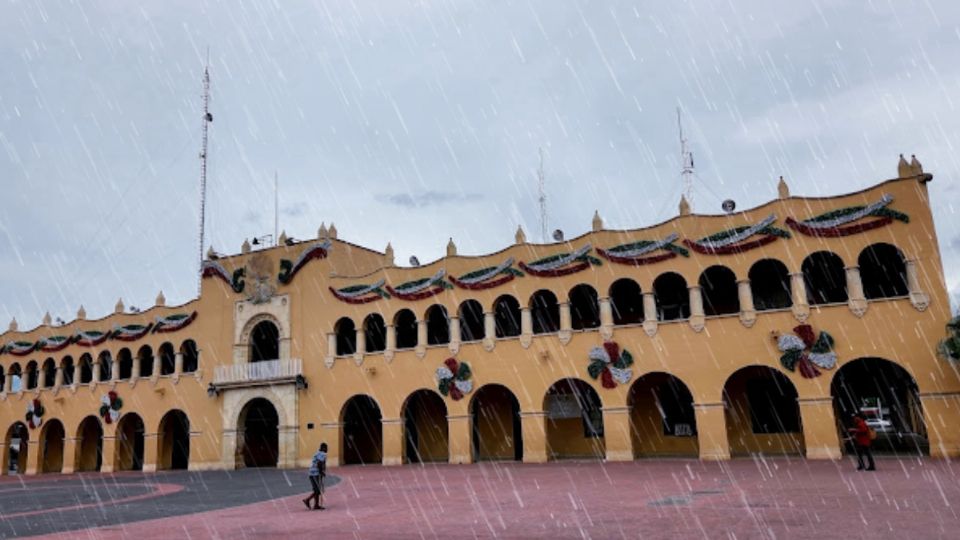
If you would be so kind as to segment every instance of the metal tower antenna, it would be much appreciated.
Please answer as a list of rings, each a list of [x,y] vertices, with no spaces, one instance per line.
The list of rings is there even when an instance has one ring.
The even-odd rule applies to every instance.
[[[212,115],[209,111],[210,93],[209,56],[209,50],[203,77],[203,97],[202,140],[202,148],[199,156],[201,161],[199,190],[200,196],[199,231],[198,261],[201,269],[198,273],[198,298],[200,293],[202,266],[204,256],[205,234],[205,219],[206,189],[208,154],[208,133],[209,125],[213,119]]]
[[[279,204],[278,185],[278,174],[276,170],[275,171],[274,193],[275,197],[275,219],[274,238],[275,242],[279,238],[278,211]]]
[[[538,186],[538,198],[540,214],[541,242],[546,243],[548,236],[548,220],[546,200],[544,162],[544,156],[542,148],[540,146],[539,151]]]
[[[687,139],[684,136],[681,115],[681,109],[677,106],[677,117],[679,134],[681,151],[681,162],[682,194],[688,203],[692,203],[692,178],[694,174],[694,166],[693,155],[689,148]]]

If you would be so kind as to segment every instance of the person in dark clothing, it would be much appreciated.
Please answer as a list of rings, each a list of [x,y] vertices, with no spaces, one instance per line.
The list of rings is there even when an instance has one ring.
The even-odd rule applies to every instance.
[[[317,510],[323,510],[326,508],[322,505],[323,487],[323,480],[325,476],[325,470],[328,448],[326,443],[322,443],[312,459],[310,468],[308,472],[309,479],[311,484],[312,493],[302,501],[308,509],[311,509],[310,501],[315,500],[312,509]]]
[[[874,460],[870,448],[872,443],[871,430],[861,413],[856,413],[852,415],[852,426],[848,430],[852,438],[857,458],[858,464],[857,470],[863,470],[872,471],[876,470]],[[864,463],[864,457],[866,457],[868,465],[865,470]]]

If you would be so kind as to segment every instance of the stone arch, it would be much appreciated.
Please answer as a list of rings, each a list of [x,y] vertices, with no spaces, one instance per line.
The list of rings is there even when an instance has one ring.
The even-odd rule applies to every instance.
[[[351,355],[355,353],[357,349],[357,337],[355,324],[351,318],[347,317],[341,317],[334,325],[334,330],[336,342],[336,356],[342,356]]]
[[[293,385],[283,385],[281,386],[265,386],[250,388],[234,389],[224,394],[223,413],[223,426],[224,436],[222,446],[222,463],[228,467],[233,467],[242,462],[243,438],[244,434],[241,414],[245,406],[254,399],[261,398],[269,402],[278,414],[278,468],[296,467],[297,451],[298,420],[296,415],[297,391]]]
[[[34,390],[38,388],[39,384],[39,366],[37,360],[30,360],[26,365],[24,372],[24,383],[23,388],[26,390]]]
[[[797,391],[792,381],[782,372],[769,366],[749,365],[739,369],[728,377],[723,387],[722,393],[725,410],[728,441],[731,456],[756,455],[803,455],[805,451]]]
[[[555,333],[560,330],[560,312],[559,303],[555,294],[551,291],[547,289],[540,289],[532,294],[529,301],[529,307],[531,314],[534,334],[544,334]]]
[[[461,303],[458,309],[458,314],[461,338],[463,342],[470,342],[483,340],[486,337],[483,307],[480,302],[474,299],[467,299]]]
[[[236,336],[237,340],[234,350],[234,363],[245,363],[251,361],[251,349],[254,331],[261,323],[270,322],[276,330],[278,358],[285,359],[289,357],[290,328],[282,322],[289,321],[289,317],[283,317],[283,321],[276,315],[270,312],[259,312],[245,319],[238,312],[235,323],[238,327]],[[276,307],[271,304],[258,306],[265,309],[272,309]],[[282,298],[283,304],[287,298]],[[274,298],[271,302],[278,299]]]
[[[699,450],[696,421],[692,394],[688,387],[680,378],[665,372],[651,372],[640,377],[631,385],[627,398],[631,429],[631,439],[634,457],[674,456],[699,457]]]
[[[40,435],[40,473],[57,473],[62,472],[64,461],[64,452],[65,430],[62,422],[57,419],[52,419],[44,423]]]
[[[196,342],[192,339],[188,339],[181,344],[180,351],[183,359],[182,364],[182,373],[195,373],[199,368],[199,351]]]
[[[53,388],[55,385],[55,380],[57,368],[56,362],[52,357],[48,357],[43,363],[42,368],[43,378],[43,388]]]
[[[185,470],[189,468],[190,445],[190,424],[188,416],[182,410],[172,409],[163,416],[158,426],[157,439],[157,468],[161,470]]]
[[[258,397],[252,399],[245,403],[240,412],[238,419],[237,429],[243,433],[242,444],[239,445],[237,468],[246,467],[277,467],[279,463],[279,446],[280,414],[276,406],[267,399]]]
[[[113,367],[118,370],[118,379],[123,380],[129,380],[133,374],[133,356],[129,348],[121,348],[117,354],[116,365]]]
[[[408,309],[401,309],[395,315],[393,319],[393,324],[395,328],[396,338],[396,346],[397,350],[413,349],[417,346],[417,329],[418,325],[416,316],[412,310]]]
[[[565,378],[557,381],[550,386],[544,396],[543,409],[545,413],[548,459],[586,458],[601,459],[605,458],[605,444],[601,398],[594,388],[584,380],[576,378]]]
[[[366,316],[363,321],[363,329],[365,345],[364,352],[371,353],[383,352],[386,348],[386,324],[381,314],[375,312]]]
[[[674,272],[665,272],[654,279],[653,288],[658,321],[684,320],[690,317],[691,312],[687,282],[683,276]]]
[[[522,431],[519,401],[513,392],[503,385],[494,383],[486,384],[475,391],[470,401],[469,408],[472,421],[472,452],[475,461],[498,460],[510,460],[521,461],[523,456]]]
[[[449,461],[449,440],[447,414],[447,406],[443,399],[436,391],[429,389],[418,389],[407,396],[401,409],[404,436],[403,441],[405,463],[445,462]]]
[[[116,452],[114,471],[139,471],[143,469],[145,424],[140,416],[133,412],[128,412],[121,417],[117,423],[116,431],[115,454]]]
[[[716,316],[739,313],[740,306],[736,274],[728,267],[721,265],[714,265],[705,269],[701,274],[698,281],[703,299],[704,315],[709,316]]]
[[[103,428],[99,419],[92,415],[84,418],[78,426],[76,434],[76,450],[74,470],[78,472],[91,471],[100,471],[102,463],[103,439]]]
[[[756,311],[765,311],[792,307],[791,286],[789,272],[785,264],[779,260],[767,258],[755,262],[750,268],[748,274],[754,305]]]
[[[427,309],[424,317],[427,327],[427,346],[444,345],[450,343],[450,318],[447,310],[442,304],[434,304]]]
[[[280,332],[279,328],[273,321],[267,320],[261,320],[251,329],[248,349],[249,353],[248,362],[255,362],[279,360],[280,356]]]
[[[24,422],[16,421],[8,429],[4,440],[2,468],[0,466],[0,474],[6,473],[10,470],[15,469],[16,474],[25,474],[28,462],[29,442],[29,430]]]
[[[158,362],[159,375],[172,375],[175,371],[175,351],[172,343],[168,342],[164,342],[159,346],[157,353],[157,364]]]
[[[633,279],[626,277],[617,280],[612,283],[608,291],[611,304],[614,326],[643,323],[644,317],[643,294],[640,285]]]
[[[383,463],[383,444],[382,413],[379,405],[374,398],[365,394],[358,394],[349,398],[342,407],[339,418],[342,425],[340,447],[341,462],[343,465],[360,464]]]
[[[807,256],[802,262],[801,269],[806,286],[809,305],[818,305],[847,302],[848,298],[848,292],[846,288],[846,277],[843,259],[835,253],[828,251],[817,251]]]
[[[568,299],[571,315],[571,326],[573,330],[581,330],[599,328],[600,324],[600,318],[599,297],[595,288],[588,284],[581,283],[571,288],[568,294]]]
[[[495,300],[494,305],[495,329],[495,338],[502,338],[515,337],[521,335],[521,308],[518,300],[514,297],[510,295],[502,295]]]
[[[906,272],[906,259],[902,251],[894,245],[886,243],[876,243],[866,247],[859,255],[858,262],[865,299],[895,298],[907,296],[909,292]]]
[[[62,378],[64,386],[72,386],[76,381],[76,368],[73,357],[69,355],[63,357],[61,361]]]

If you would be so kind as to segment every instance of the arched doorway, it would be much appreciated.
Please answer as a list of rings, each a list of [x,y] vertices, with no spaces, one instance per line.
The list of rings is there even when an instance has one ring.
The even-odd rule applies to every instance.
[[[239,417],[239,427],[243,435],[240,453],[242,467],[276,467],[278,463],[279,451],[279,418],[277,410],[270,401],[264,398],[255,398],[245,405]]]
[[[75,471],[79,472],[90,471],[99,471],[102,464],[103,431],[99,418],[92,416],[87,416],[80,424],[77,431],[76,458]]]
[[[447,411],[444,401],[436,392],[424,389],[416,391],[408,397],[403,407],[404,431],[404,456],[407,463],[447,462],[449,458],[449,449]]]
[[[271,321],[264,320],[256,324],[252,330],[250,336],[250,362],[255,362],[273,360],[279,359],[279,331],[277,326]]]
[[[741,368],[726,380],[723,391],[729,448],[732,456],[741,456],[758,454],[769,455],[804,455],[804,446],[797,392],[792,382],[781,372],[770,367],[754,365]]]
[[[504,386],[496,384],[488,384],[477,390],[470,403],[470,410],[472,417],[472,448],[474,461],[497,460],[522,460],[523,453],[522,444],[522,432],[519,403],[513,393]]]
[[[693,406],[693,398],[687,386],[678,378],[666,373],[658,372],[645,375],[634,382],[628,395],[628,406],[630,410],[631,436],[634,457],[672,456],[699,457],[699,451],[695,412]]]
[[[144,447],[144,423],[141,417],[134,413],[127,413],[122,416],[117,425],[116,432],[116,461],[115,470],[122,471],[139,471],[143,469]]]
[[[40,465],[42,473],[58,473],[62,471],[63,467],[65,430],[62,423],[56,418],[45,423],[41,432],[40,439],[40,444],[41,458]]]
[[[158,432],[158,469],[165,470],[171,469],[176,470],[188,470],[190,449],[190,425],[188,417],[182,410],[171,410],[161,419]]]
[[[543,407],[546,414],[547,449],[548,459],[561,459],[580,458],[603,459],[605,455],[605,443],[601,401],[596,391],[585,381],[578,379],[563,379],[553,384],[545,395]]]
[[[905,369],[893,362],[879,358],[861,358],[844,364],[835,374],[831,386],[831,391],[838,423],[842,435],[850,424],[851,415],[860,411],[866,418],[867,422],[878,434],[873,446],[877,451],[919,455],[929,455],[929,449],[925,422],[916,381]],[[850,453],[853,449],[845,446],[844,451]]]
[[[3,465],[5,468],[4,472],[11,474],[25,474],[27,465],[29,435],[29,431],[26,425],[21,422],[15,422],[8,430],[5,439],[5,447]]]
[[[371,397],[364,395],[358,395],[350,398],[344,406],[341,415],[343,425],[342,432],[342,452],[344,465],[359,464],[382,463],[382,416],[379,406]]]

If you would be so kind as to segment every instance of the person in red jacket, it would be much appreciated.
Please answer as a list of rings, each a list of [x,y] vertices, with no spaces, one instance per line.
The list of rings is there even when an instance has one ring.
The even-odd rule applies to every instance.
[[[864,470],[864,457],[866,457],[868,464],[866,471],[872,471],[876,470],[870,447],[872,443],[871,434],[871,429],[867,424],[862,414],[858,412],[852,415],[851,419],[853,426],[848,429],[853,441],[858,463],[857,471]]]

